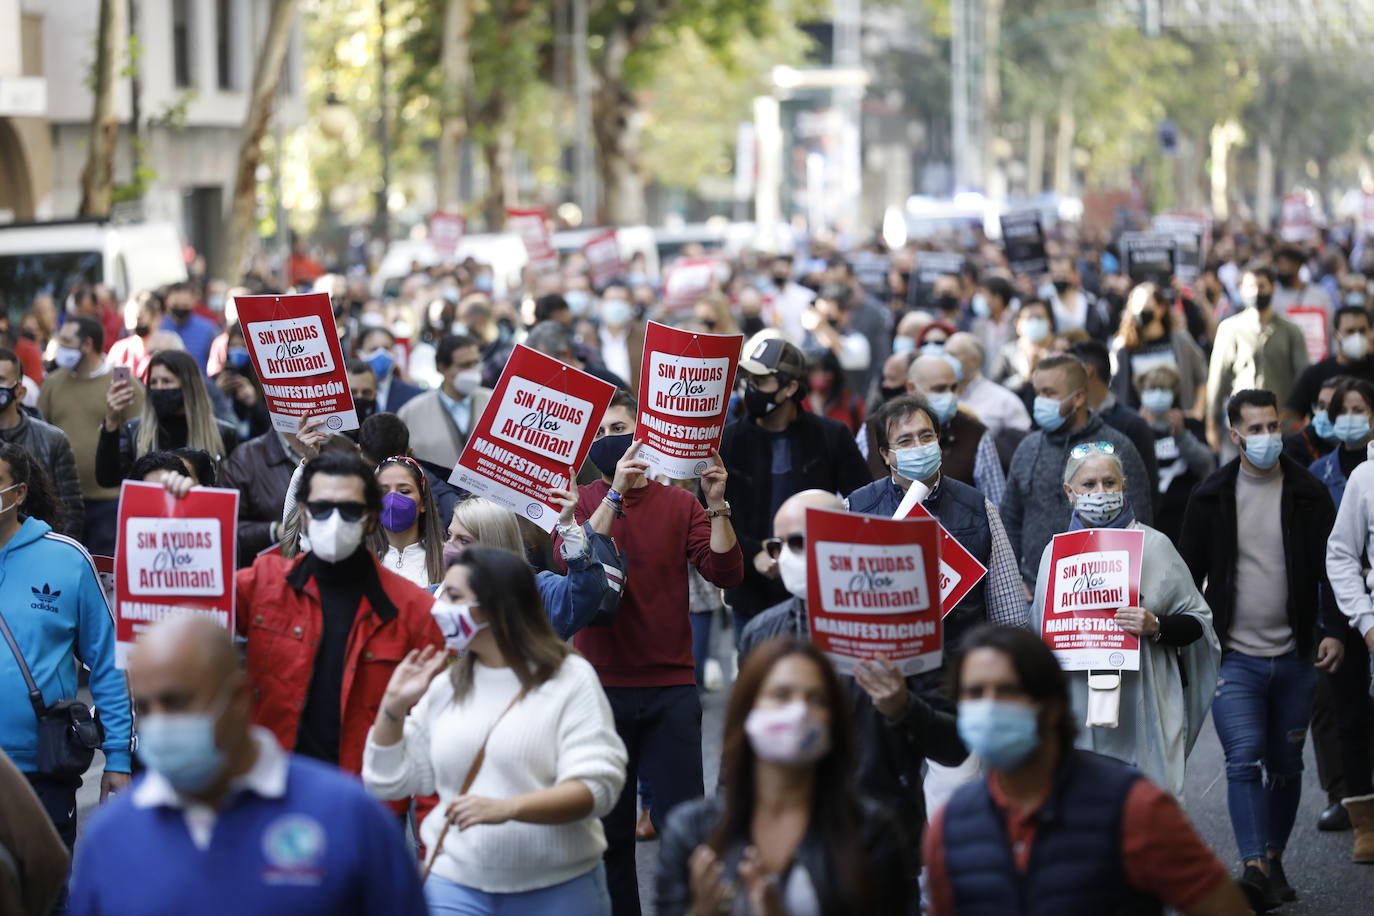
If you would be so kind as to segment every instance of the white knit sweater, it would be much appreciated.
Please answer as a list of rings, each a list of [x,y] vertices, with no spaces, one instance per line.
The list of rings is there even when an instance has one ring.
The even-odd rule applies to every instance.
[[[504,799],[578,779],[595,798],[592,813],[577,822],[554,826],[513,822],[449,830],[433,872],[455,883],[490,893],[511,893],[548,887],[579,877],[596,867],[607,845],[599,818],[610,812],[624,785],[627,759],[625,748],[616,732],[610,707],[592,666],[579,655],[569,655],[554,677],[526,696],[502,718],[488,741],[485,760],[469,794]],[[519,681],[511,668],[490,668],[475,664],[473,687],[463,702],[455,703],[450,678],[441,673],[405,719],[403,740],[389,747],[378,746],[370,736],[363,756],[363,779],[371,791],[385,800],[438,793],[440,805],[421,825],[420,837],[432,855],[444,822],[443,811],[456,796],[486,733],[520,689]]]

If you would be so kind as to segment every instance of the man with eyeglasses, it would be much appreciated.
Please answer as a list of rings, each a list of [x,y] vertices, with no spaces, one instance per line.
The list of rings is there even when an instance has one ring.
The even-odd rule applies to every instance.
[[[1121,461],[1127,482],[1127,497],[1138,521],[1151,524],[1153,498],[1145,463],[1127,436],[1105,424],[1101,417],[1090,410],[1087,403],[1087,372],[1082,362],[1071,356],[1053,356],[1041,359],[1031,377],[1036,395],[1033,416],[1038,428],[1020,443],[1012,460],[1006,492],[999,510],[1018,560],[1028,602],[1033,594],[1041,554],[1053,535],[1069,529],[1071,510],[1062,486],[1062,473],[1071,450],[1083,443],[1105,443]]]
[[[923,694],[930,682],[928,675],[903,678],[891,660],[859,662],[852,677],[842,678],[849,692],[858,763],[856,769],[860,791],[893,812],[907,829],[912,852],[912,901],[919,900],[919,845],[926,814],[923,786],[923,766],[928,758],[946,767],[958,767],[968,755],[959,737],[954,715],[934,708]],[[764,541],[764,550],[775,559],[790,598],[756,616],[743,631],[739,651],[741,666],[750,650],[777,636],[810,639],[806,607],[807,577],[805,518],[807,507],[844,511],[844,503],[832,493],[808,489],[785,500],[773,520],[774,536]]]
[[[1301,798],[1304,744],[1319,667],[1331,673],[1341,665],[1344,647],[1339,635],[1348,627],[1327,583],[1326,550],[1336,514],[1328,489],[1304,467],[1281,454],[1279,400],[1272,390],[1245,389],[1231,396],[1225,408],[1230,437],[1240,454],[1197,485],[1189,499],[1178,549],[1208,603],[1223,652],[1211,714],[1226,758],[1229,810],[1243,867],[1239,883],[1257,912],[1267,911],[1298,896],[1285,875],[1282,859]]]
[[[367,465],[353,455],[328,450],[305,465],[296,493],[312,551],[290,559],[268,553],[237,573],[237,621],[240,634],[247,637],[246,668],[255,696],[254,721],[272,731],[283,748],[359,773],[365,739],[394,668],[409,651],[431,645],[442,648],[444,640],[431,614],[434,596],[382,566],[366,545],[366,535],[376,528],[382,503],[380,489]]]

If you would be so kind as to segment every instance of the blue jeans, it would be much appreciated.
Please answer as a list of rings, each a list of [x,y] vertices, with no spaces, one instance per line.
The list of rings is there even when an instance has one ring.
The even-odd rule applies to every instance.
[[[1252,657],[1233,650],[1223,654],[1212,710],[1215,727],[1225,755],[1228,786],[1228,807],[1242,861],[1263,860],[1268,852],[1283,853],[1295,819],[1301,792],[1302,754],[1316,680],[1315,665],[1300,659],[1295,651],[1275,658]]]
[[[661,833],[667,815],[680,802],[701,797],[704,791],[701,743],[701,706],[696,686],[680,686],[631,688],[605,688],[618,733],[626,747],[628,760],[625,786],[614,808],[602,821],[608,846],[605,855],[608,883],[615,916],[640,916],[640,904],[636,865],[635,826],[638,813],[635,788],[640,777],[652,789],[651,821]]]
[[[696,682],[698,687],[702,687],[704,683],[704,667],[706,662],[711,656],[711,644],[712,628],[715,615],[714,611],[689,613],[693,639],[693,653]]]
[[[610,912],[610,900],[606,885],[604,865],[599,863],[592,871],[572,880],[546,888],[516,893],[488,893],[454,883],[436,875],[431,875],[425,883],[424,892],[429,911],[434,916],[542,916],[553,913],[563,916],[607,916]]]

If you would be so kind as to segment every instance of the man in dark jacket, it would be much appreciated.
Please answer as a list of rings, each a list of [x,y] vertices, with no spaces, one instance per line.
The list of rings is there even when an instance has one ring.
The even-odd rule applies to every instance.
[[[1343,646],[1339,638],[1318,639],[1318,608],[1327,633],[1341,633],[1348,624],[1333,602],[1325,571],[1325,547],[1336,515],[1328,491],[1311,473],[1281,454],[1279,406],[1274,392],[1250,389],[1234,393],[1226,407],[1231,439],[1242,454],[1212,474],[1194,489],[1186,513],[1178,549],[1211,608],[1223,653],[1212,714],[1226,758],[1232,824],[1245,868],[1239,883],[1257,910],[1267,910],[1296,896],[1283,871],[1282,855],[1292,828],[1301,793],[1302,753],[1318,668],[1331,671],[1340,663]]]
[[[1148,422],[1136,411],[1120,403],[1111,390],[1112,376],[1108,350],[1101,341],[1092,340],[1075,343],[1069,351],[1082,362],[1087,372],[1087,401],[1089,408],[1098,414],[1105,423],[1130,439],[1145,465],[1152,493],[1158,493],[1158,464],[1155,448],[1155,438]]]
[[[22,365],[18,355],[8,349],[0,349],[0,440],[24,447],[47,472],[52,482],[54,494],[63,504],[64,516],[60,532],[79,540],[82,536],[85,510],[73,449],[65,433],[57,427],[27,415],[20,408],[20,402],[26,393]]]
[[[953,714],[935,709],[928,700],[939,682],[928,675],[903,678],[891,662],[866,661],[857,665],[853,678],[843,678],[850,692],[858,759],[857,774],[860,790],[893,812],[907,831],[911,848],[919,853],[920,833],[926,821],[922,768],[927,757],[950,768],[963,762],[968,754],[959,738]],[[784,501],[773,523],[777,538],[770,543],[780,556],[783,550],[802,554],[786,563],[788,599],[758,615],[744,630],[739,649],[741,663],[757,645],[777,636],[810,638],[806,607],[805,513],[808,507],[843,510],[845,505],[830,492],[807,490]]]
[[[240,493],[238,521],[238,564],[241,569],[252,564],[256,555],[277,542],[283,505],[293,472],[303,457],[295,440],[273,429],[242,444],[226,460],[220,478],[221,487],[238,489]]]
[[[872,480],[849,429],[841,422],[809,413],[801,406],[806,394],[806,361],[798,348],[778,337],[760,342],[739,364],[747,378],[744,400],[748,416],[726,427],[719,452],[729,474],[727,493],[736,532],[745,561],[745,579],[740,586],[726,591],[726,600],[734,612],[737,637],[752,616],[786,598],[787,593],[780,582],[776,559],[764,552],[762,542],[772,534],[773,517],[786,499],[802,490],[817,489],[846,495]]]

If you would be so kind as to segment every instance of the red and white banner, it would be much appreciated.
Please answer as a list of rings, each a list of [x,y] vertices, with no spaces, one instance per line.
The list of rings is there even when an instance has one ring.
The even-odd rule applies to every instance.
[[[655,322],[647,323],[640,379],[636,438],[644,442],[638,456],[649,462],[653,474],[676,479],[696,478],[712,464],[711,451],[720,444],[744,335],[717,335],[684,331]]]
[[[328,293],[320,292],[278,296],[241,296],[234,299],[251,359],[262,386],[274,430],[294,435],[303,419],[314,416],[325,416],[325,428],[336,433],[360,427],[346,376],[346,369]]]
[[[559,259],[542,209],[507,209],[507,225],[509,230],[514,232],[520,236],[524,244],[530,264],[539,272],[557,268]]]
[[[1299,192],[1283,195],[1281,210],[1280,235],[1285,242],[1300,242],[1312,239],[1316,232],[1315,219],[1306,194]]]
[[[1359,231],[1361,236],[1368,237],[1374,235],[1374,194],[1364,193],[1361,199],[1361,207],[1359,217]]]
[[[1055,535],[1053,539],[1049,575],[1042,620],[1042,638],[1049,645],[1064,670],[1140,670],[1139,638],[1122,630],[1114,620],[1117,609],[1138,605],[1144,531],[1096,528]]]
[[[476,423],[450,479],[451,484],[485,497],[551,532],[560,510],[549,498],[549,490],[568,486],[570,468],[580,468],[615,390],[614,386],[522,345],[516,345],[484,411]]]
[[[1329,354],[1329,315],[1324,308],[1312,306],[1291,306],[1284,315],[1296,325],[1302,333],[1310,363],[1316,363],[1326,359]]]
[[[598,290],[603,289],[622,276],[625,270],[619,247],[616,229],[611,228],[589,239],[583,246],[583,253],[587,260],[593,285]]]
[[[942,618],[938,596],[940,541],[938,524],[930,519],[891,519],[809,507],[805,527],[808,568],[807,607],[811,640],[830,656],[840,673],[851,675],[856,662],[883,654],[907,676],[939,667],[942,662]]]
[[[924,519],[934,519],[939,526],[940,534],[939,586],[941,599],[942,617],[947,616],[954,608],[987,574],[986,567],[954,538],[935,517],[918,502],[912,504],[906,514],[898,517]]]
[[[441,258],[450,259],[455,256],[466,231],[466,218],[460,214],[438,211],[431,215],[429,223],[429,239],[432,247]]]
[[[664,283],[662,304],[665,309],[672,312],[689,310],[697,301],[712,291],[715,282],[716,260],[706,257],[679,260],[668,271]]]
[[[119,505],[114,574],[117,666],[125,668],[129,652],[141,632],[164,618],[182,615],[206,616],[233,634],[235,606],[236,530],[239,490],[195,487],[181,500],[166,491],[162,485],[125,480],[122,485]]]

